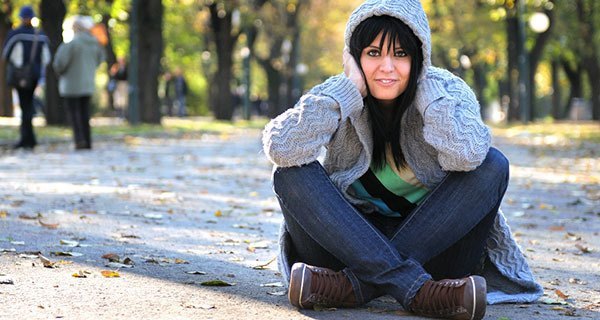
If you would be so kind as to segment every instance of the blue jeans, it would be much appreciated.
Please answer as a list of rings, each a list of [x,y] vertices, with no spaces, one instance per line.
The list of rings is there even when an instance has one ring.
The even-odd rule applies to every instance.
[[[475,170],[468,172],[449,172],[439,185],[430,192],[425,200],[404,218],[386,218],[376,214],[364,214],[347,201],[330,179],[318,161],[298,167],[278,168],[274,174],[273,183],[295,251],[293,260],[344,271],[351,282],[358,301],[364,303],[384,294],[391,295],[406,308],[426,280],[441,278],[457,278],[476,273],[484,256],[485,244],[508,184],[509,162],[500,151],[491,148],[484,162]]]

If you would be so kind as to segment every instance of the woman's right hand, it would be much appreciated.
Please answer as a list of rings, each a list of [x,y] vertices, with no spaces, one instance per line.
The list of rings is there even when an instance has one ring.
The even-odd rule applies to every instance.
[[[350,53],[346,47],[343,52],[343,66],[345,75],[354,83],[363,98],[367,96],[367,89],[365,81],[362,72],[359,67],[357,63]]]

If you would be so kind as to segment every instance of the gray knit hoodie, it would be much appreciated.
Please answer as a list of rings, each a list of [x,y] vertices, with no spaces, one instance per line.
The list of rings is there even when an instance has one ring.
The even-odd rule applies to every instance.
[[[404,113],[401,126],[401,146],[407,162],[419,180],[431,190],[439,184],[448,171],[471,171],[478,167],[486,157],[491,141],[489,129],[482,122],[478,103],[472,91],[464,81],[447,71],[431,66],[431,42],[429,25],[425,12],[418,0],[365,1],[352,13],[346,27],[345,42],[347,46],[354,30],[363,20],[376,15],[387,15],[398,18],[408,25],[422,42],[423,65],[413,106]],[[364,108],[363,100],[356,86],[343,74],[339,74],[316,86],[303,96],[295,106],[271,121],[265,128],[263,134],[263,146],[265,154],[277,166],[286,167],[303,165],[317,160],[323,148],[326,150],[322,163],[330,178],[348,200],[365,212],[374,210],[373,205],[353,197],[350,185],[367,171],[371,161],[373,146],[369,115]],[[535,301],[542,293],[542,288],[535,280],[518,246],[512,237],[504,216],[500,210],[488,242],[488,255],[495,268],[486,268],[484,275],[488,281],[488,303]],[[293,248],[284,222],[281,228],[279,265],[283,275],[288,279],[291,265],[289,258]]]

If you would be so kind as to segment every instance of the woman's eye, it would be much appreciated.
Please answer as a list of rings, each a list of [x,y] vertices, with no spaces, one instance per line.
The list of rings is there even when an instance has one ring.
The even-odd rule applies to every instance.
[[[380,54],[379,50],[368,50],[367,53],[368,56],[375,57],[380,55]]]
[[[407,51],[401,50],[399,50],[395,52],[395,56],[398,57],[405,57],[409,55],[405,52]]]

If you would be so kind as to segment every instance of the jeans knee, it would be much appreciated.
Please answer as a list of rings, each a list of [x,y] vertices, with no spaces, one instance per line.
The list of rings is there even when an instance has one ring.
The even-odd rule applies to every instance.
[[[278,167],[274,170],[273,177],[273,188],[276,194],[279,195],[288,193],[293,192],[293,188],[299,184],[306,183],[306,179],[308,179],[317,167],[318,163],[314,162],[300,166],[286,167]]]
[[[503,153],[497,149],[492,147],[489,151],[481,167],[486,173],[493,175],[498,179],[502,179],[508,182],[509,172],[509,161]]]

